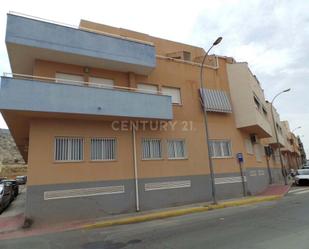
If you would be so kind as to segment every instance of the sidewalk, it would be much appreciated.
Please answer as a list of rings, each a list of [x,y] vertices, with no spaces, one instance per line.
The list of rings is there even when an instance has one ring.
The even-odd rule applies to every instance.
[[[292,185],[278,185],[275,184],[271,185],[265,190],[256,196],[261,196],[278,195],[283,195],[288,192],[291,186]]]
[[[212,210],[245,205],[269,201],[273,201],[281,199],[289,190],[290,186],[278,185],[271,185],[264,191],[257,196],[221,201],[217,204],[205,203],[199,203],[176,207],[146,211],[136,213],[132,213],[99,218],[100,219],[78,221],[65,223],[52,226],[36,226],[35,224],[31,228],[12,231],[12,225],[8,231],[0,230],[0,240],[4,239],[20,237],[24,237],[49,233],[66,231],[80,229],[93,229],[117,225],[121,225],[142,222],[184,215],[199,212],[211,211]],[[3,222],[0,218],[0,228],[5,227],[7,223]],[[17,220],[10,222],[12,224]],[[20,226],[16,228],[17,230]]]

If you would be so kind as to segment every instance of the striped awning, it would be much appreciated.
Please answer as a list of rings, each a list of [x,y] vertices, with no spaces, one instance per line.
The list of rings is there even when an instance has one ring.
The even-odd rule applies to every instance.
[[[211,112],[218,112],[231,113],[232,109],[230,101],[228,96],[226,92],[220,90],[216,90],[203,88],[204,89],[200,89],[200,95],[202,100],[202,104],[205,110]]]

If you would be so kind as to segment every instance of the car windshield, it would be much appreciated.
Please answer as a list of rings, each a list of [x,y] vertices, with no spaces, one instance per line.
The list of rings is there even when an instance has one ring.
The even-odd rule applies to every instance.
[[[305,169],[301,170],[298,170],[298,174],[301,175],[309,175],[309,169]]]
[[[1,193],[4,187],[4,185],[2,184],[0,184],[0,193]]]

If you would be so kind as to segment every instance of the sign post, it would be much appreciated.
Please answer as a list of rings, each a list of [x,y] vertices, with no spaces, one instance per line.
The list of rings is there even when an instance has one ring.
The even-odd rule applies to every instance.
[[[244,161],[243,154],[241,153],[237,153],[236,156],[237,159],[239,164],[240,171],[242,183],[243,191],[243,195],[246,196],[247,194],[245,182],[245,177],[243,171],[242,164]]]

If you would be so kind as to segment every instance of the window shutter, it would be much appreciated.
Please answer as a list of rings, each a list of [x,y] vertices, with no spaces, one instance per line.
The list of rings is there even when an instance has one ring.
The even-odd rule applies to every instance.
[[[89,77],[89,82],[92,83],[97,84],[101,84],[107,87],[113,87],[114,85],[114,81],[110,79],[101,78],[97,77]]]
[[[78,82],[84,82],[84,77],[80,75],[69,74],[61,73],[56,73],[56,82],[70,83],[71,81],[71,83]]]
[[[181,104],[181,96],[180,89],[178,88],[162,87],[162,93],[165,95],[171,96],[172,98],[172,103],[179,104]]]
[[[145,84],[139,83],[141,84],[137,84],[137,89],[141,91],[142,92],[151,93],[156,94],[158,91],[158,87],[154,85],[149,84]]]

